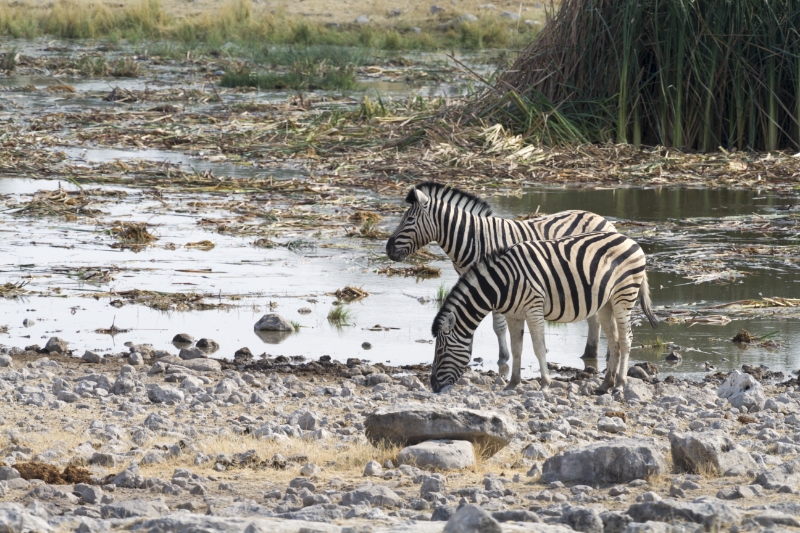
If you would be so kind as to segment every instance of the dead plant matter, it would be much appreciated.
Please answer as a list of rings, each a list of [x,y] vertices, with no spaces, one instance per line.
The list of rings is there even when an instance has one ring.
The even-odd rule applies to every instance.
[[[342,289],[338,289],[330,295],[334,295],[337,299],[348,303],[361,300],[369,296],[369,293],[360,288],[349,285]]]
[[[39,462],[15,463],[14,468],[20,473],[20,477],[26,480],[39,479],[44,481],[49,484],[56,484],[61,485],[66,484],[91,483],[90,473],[87,469],[81,468],[71,465],[67,466],[62,472],[55,465]]]
[[[752,335],[746,330],[742,329],[733,337],[732,341],[736,343],[751,343],[754,339]]]
[[[159,238],[150,233],[147,228],[147,223],[122,222],[118,222],[108,231],[120,241],[112,247],[128,246],[141,248],[143,245],[148,245]]]
[[[391,276],[400,275],[406,277],[413,276],[419,279],[426,279],[437,278],[441,276],[441,269],[425,265],[418,265],[416,266],[397,268],[389,266],[381,268],[376,270],[376,273]]]

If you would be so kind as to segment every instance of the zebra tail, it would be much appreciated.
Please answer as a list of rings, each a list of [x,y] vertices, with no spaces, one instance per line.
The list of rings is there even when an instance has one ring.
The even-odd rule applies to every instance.
[[[641,306],[653,329],[658,329],[658,319],[651,309],[651,303],[648,280],[646,270],[641,284],[639,293]]]

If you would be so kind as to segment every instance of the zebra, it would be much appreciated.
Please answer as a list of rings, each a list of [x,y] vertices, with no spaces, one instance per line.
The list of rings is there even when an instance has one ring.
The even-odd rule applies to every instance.
[[[525,321],[528,326],[540,368],[542,388],[547,388],[551,382],[546,366],[545,320],[560,322],[576,322],[597,314],[608,341],[610,356],[604,381],[597,391],[602,393],[613,387],[623,387],[628,379],[626,373],[632,337],[630,315],[638,295],[643,310],[653,328],[657,328],[658,321],[651,308],[645,264],[645,255],[636,242],[618,233],[594,232],[551,240],[521,242],[502,252],[497,251],[473,265],[459,280],[448,296],[433,322],[432,333],[436,340],[435,357],[431,375],[431,385],[435,393],[458,380],[470,361],[473,335],[478,325],[489,312],[499,312],[505,315],[510,332],[514,366],[508,389],[520,382],[520,365]]]
[[[425,182],[411,189],[405,199],[410,205],[397,228],[388,240],[386,246],[387,255],[394,261],[401,261],[420,248],[432,242],[437,242],[452,261],[458,274],[463,275],[481,257],[523,241],[552,239],[568,235],[598,231],[617,232],[613,224],[601,216],[583,211],[566,211],[526,221],[517,221],[492,216],[492,208],[487,202],[465,191],[433,182]],[[493,328],[498,340],[499,348],[498,368],[501,375],[507,379],[509,372],[509,351],[506,339],[507,322],[500,312],[494,312],[493,317]],[[583,359],[596,359],[598,355],[600,324],[597,316],[588,317],[589,331]]]

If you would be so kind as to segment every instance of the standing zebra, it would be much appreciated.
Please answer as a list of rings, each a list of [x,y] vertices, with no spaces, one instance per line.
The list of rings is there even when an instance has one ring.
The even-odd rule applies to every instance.
[[[436,351],[431,377],[432,389],[438,392],[446,385],[455,383],[466,369],[471,357],[472,339],[477,326],[489,312],[499,312],[505,315],[510,331],[514,367],[508,389],[520,382],[520,360],[524,331],[523,321],[527,323],[540,367],[542,388],[546,388],[550,383],[546,365],[545,320],[560,322],[576,322],[597,314],[608,341],[610,356],[604,381],[597,391],[604,392],[610,388],[624,386],[631,343],[630,315],[638,294],[643,309],[653,328],[657,327],[657,319],[651,309],[645,266],[645,255],[636,242],[618,233],[595,232],[552,240],[523,242],[481,260],[459,279],[434,320],[432,332],[436,340]]]
[[[420,248],[435,241],[451,259],[457,272],[462,275],[481,258],[520,242],[535,240],[543,240],[596,231],[616,232],[614,226],[602,216],[583,211],[567,211],[526,221],[517,221],[492,216],[492,208],[483,200],[461,190],[433,182],[426,182],[410,190],[405,200],[411,206],[386,244],[387,255],[394,261],[401,261]],[[506,341],[507,321],[499,311],[493,314],[493,328],[498,339],[499,349],[498,365],[500,374],[507,378],[509,373],[509,351]],[[598,355],[600,324],[596,316],[588,316],[587,321],[590,326],[583,359],[596,359]]]

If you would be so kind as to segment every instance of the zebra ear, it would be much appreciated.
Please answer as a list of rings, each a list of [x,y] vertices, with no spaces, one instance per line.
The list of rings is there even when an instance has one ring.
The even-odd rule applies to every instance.
[[[442,323],[441,331],[446,335],[450,333],[453,329],[455,327],[456,319],[455,313],[451,311],[451,312],[444,316],[444,319]]]
[[[420,204],[423,208],[427,207],[427,205],[429,201],[429,197],[426,195],[421,191],[420,190],[415,188],[413,191],[415,196],[416,202]]]

